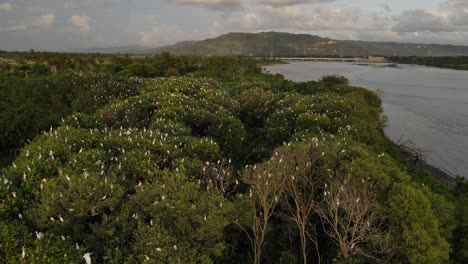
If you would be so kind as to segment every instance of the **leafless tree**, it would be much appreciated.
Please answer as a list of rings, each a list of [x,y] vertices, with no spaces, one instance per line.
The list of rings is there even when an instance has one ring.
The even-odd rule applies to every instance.
[[[275,209],[284,191],[284,175],[277,173],[282,165],[283,161],[282,157],[276,156],[269,161],[259,165],[256,165],[248,169],[244,175],[244,182],[250,186],[250,190],[248,195],[252,208],[252,214],[251,223],[248,230],[241,225],[238,221],[234,221],[247,235],[251,243],[253,254],[252,258],[254,264],[260,264],[262,252],[266,244],[266,236],[270,229],[269,224],[270,219],[273,215]]]
[[[317,212],[321,218],[324,232],[339,246],[342,256],[347,259],[352,256],[361,256],[381,261],[390,254],[391,250],[388,241],[388,235],[382,232],[383,219],[380,214],[376,202],[376,193],[367,188],[361,182],[337,175],[332,175],[324,187],[321,205],[317,207]]]
[[[297,227],[300,239],[301,249],[302,263],[307,264],[307,248],[308,240],[313,241],[317,255],[317,263],[321,263],[320,253],[318,247],[318,242],[315,227],[310,221],[311,216],[317,211],[318,202],[317,197],[317,193],[319,188],[317,179],[314,174],[314,169],[312,157],[307,152],[308,148],[304,147],[295,150],[294,152],[287,152],[282,154],[284,161],[284,165],[281,169],[282,174],[285,175],[285,198],[282,204],[285,210],[281,215],[285,219],[294,223]]]
[[[200,179],[202,188],[208,189],[212,186],[226,197],[230,195],[234,191],[237,189],[238,183],[234,178],[233,170],[231,166],[231,162],[228,161],[221,160],[217,162],[205,162],[203,165]]]

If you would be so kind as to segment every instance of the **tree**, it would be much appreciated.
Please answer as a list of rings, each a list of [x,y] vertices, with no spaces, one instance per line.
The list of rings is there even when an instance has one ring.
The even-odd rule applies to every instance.
[[[327,86],[332,87],[338,85],[348,85],[350,80],[345,77],[340,75],[326,75],[321,78],[321,81]]]
[[[347,261],[354,256],[362,256],[377,260],[377,255],[387,254],[391,251],[387,244],[388,235],[382,232],[383,219],[379,211],[376,201],[376,195],[364,185],[357,182],[346,175],[341,175],[331,174],[329,180],[325,182],[321,205],[317,207],[317,211],[322,220],[324,230],[327,235],[334,240],[340,249],[341,256]],[[369,249],[369,244],[384,246],[379,250],[374,252]]]
[[[244,182],[250,187],[249,198],[252,209],[252,215],[250,227],[251,233],[246,229],[237,221],[235,222],[247,235],[251,243],[253,254],[252,258],[254,264],[260,264],[261,262],[262,252],[266,243],[266,236],[269,231],[269,222],[280,199],[284,192],[284,183],[286,175],[282,175],[281,173],[276,173],[283,165],[283,158],[280,156],[275,156],[269,161],[263,164],[257,165],[247,168],[244,174]]]
[[[310,240],[314,243],[317,255],[317,260],[320,264],[321,259],[318,247],[318,241],[314,224],[310,220],[311,216],[316,212],[319,202],[317,194],[319,187],[319,181],[318,177],[314,172],[314,163],[315,157],[311,156],[309,152],[309,146],[305,145],[299,145],[280,153],[284,160],[284,164],[280,170],[275,172],[285,175],[284,192],[284,198],[281,204],[285,211],[282,215],[283,218],[294,223],[297,227],[300,239],[302,263],[307,264],[307,241]]]
[[[144,187],[138,189],[137,193],[131,199],[124,211],[125,217],[131,221],[138,223],[138,227],[134,232],[134,238],[131,246],[133,254],[128,256],[129,260],[148,261],[152,263],[213,263],[214,258],[220,256],[225,248],[223,234],[223,230],[228,224],[227,216],[232,209],[232,205],[213,185],[209,190],[197,183],[189,181],[182,167],[179,173],[167,171],[163,172],[162,179],[157,181],[147,183]]]
[[[449,244],[442,238],[439,228],[439,224],[431,209],[431,205],[429,199],[419,190],[409,185],[400,183],[395,185],[389,194],[387,203],[390,226],[390,230],[394,239],[393,243],[396,247],[397,253],[410,263],[443,263],[447,262],[449,258],[450,248]]]

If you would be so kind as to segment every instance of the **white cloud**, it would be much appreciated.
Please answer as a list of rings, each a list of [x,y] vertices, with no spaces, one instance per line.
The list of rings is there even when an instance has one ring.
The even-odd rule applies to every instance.
[[[250,13],[243,16],[241,22],[241,27],[245,29],[254,29],[258,28],[261,23],[260,20],[255,13]]]
[[[159,46],[173,44],[177,42],[191,40],[197,40],[205,38],[209,36],[207,33],[202,33],[197,30],[189,31],[185,31],[181,29],[175,25],[162,24],[154,23],[151,29],[147,31],[142,31],[139,33],[140,39],[140,44],[147,46]]]
[[[41,16],[40,16],[37,21],[38,25],[43,26],[48,26],[53,24],[55,20],[55,15],[53,14],[49,14]]]
[[[166,2],[180,4],[195,5],[205,7],[212,10],[237,10],[241,9],[243,2],[242,0],[162,0]]]
[[[281,6],[288,6],[302,4],[312,4],[330,2],[335,2],[335,0],[257,0],[257,3],[262,5],[278,7]]]
[[[16,26],[11,26],[6,28],[6,31],[11,32],[22,32],[27,30],[28,28],[27,26],[23,25],[14,25]]]
[[[212,22],[212,27],[215,29],[219,29],[223,26],[222,25],[219,21],[216,20]]]
[[[90,30],[90,17],[85,15],[84,16],[78,15],[73,15],[70,19],[71,24],[79,28],[80,32],[83,34],[87,34]]]
[[[120,4],[125,1],[130,2],[126,0],[68,0],[64,2],[64,6],[68,8],[75,8],[79,7],[90,8],[99,8],[108,7],[116,4]]]
[[[300,6],[286,6],[280,7],[266,6],[257,13],[251,13],[247,14],[240,20],[235,16],[231,16],[227,21],[232,27],[239,26],[244,29],[259,29],[263,30],[268,29],[309,30],[359,30],[364,29],[359,20],[360,13],[359,9],[337,7],[315,8],[309,8],[305,9]]]
[[[407,10],[394,18],[395,24],[393,30],[397,32],[409,33],[416,32],[449,32],[468,31],[468,1],[464,0],[447,0],[441,4],[437,9],[415,9]]]
[[[12,4],[10,3],[0,3],[0,11],[7,12],[12,12],[14,8]]]

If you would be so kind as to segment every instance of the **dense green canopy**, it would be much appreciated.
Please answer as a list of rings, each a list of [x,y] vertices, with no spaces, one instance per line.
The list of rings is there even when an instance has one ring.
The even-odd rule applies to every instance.
[[[36,91],[34,87],[50,87],[54,94],[65,97],[40,102],[49,106],[63,103],[69,106],[44,109],[49,119],[40,125],[33,122],[43,119],[1,100],[2,148],[11,147],[7,142],[14,139],[33,139],[23,147],[11,165],[3,169],[0,190],[0,256],[5,263],[81,263],[85,253],[91,253],[92,263],[245,263],[250,261],[266,263],[296,263],[321,259],[323,263],[446,263],[450,261],[462,263],[466,256],[466,227],[466,183],[460,181],[454,191],[421,172],[410,171],[399,159],[395,147],[384,137],[381,103],[377,95],[367,90],[349,86],[346,79],[331,75],[319,82],[297,83],[286,81],[280,76],[259,75],[256,68],[245,72],[245,76],[222,76],[202,63],[196,76],[153,78],[148,79],[85,73],[61,75],[46,78],[4,79],[2,87],[16,87],[16,81],[30,83],[22,90],[2,88],[0,92]],[[37,107],[35,94],[19,94],[18,99],[31,100],[32,108]],[[302,238],[297,219],[302,219],[308,235]],[[13,123],[9,121],[16,115],[31,118]],[[249,68],[251,61],[244,64],[240,58],[237,64]],[[307,217],[297,218],[291,212],[298,212]],[[303,213],[307,205],[312,205],[308,214]],[[302,196],[306,202],[298,206]],[[48,90],[37,90],[38,95]]]

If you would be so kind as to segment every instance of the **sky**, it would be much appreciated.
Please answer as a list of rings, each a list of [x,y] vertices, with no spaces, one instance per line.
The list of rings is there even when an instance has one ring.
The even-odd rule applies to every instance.
[[[468,0],[0,0],[0,50],[28,50],[67,51],[84,48],[109,47],[135,45],[154,47],[172,44],[180,41],[212,38],[228,32],[251,32],[274,31],[311,34],[339,39],[451,44],[468,46]]]

